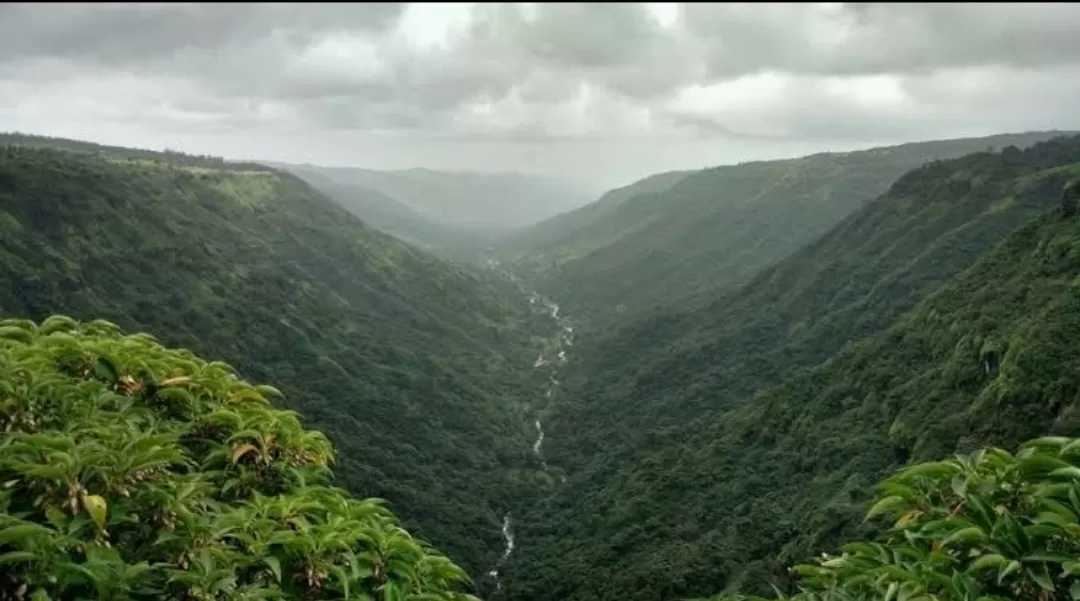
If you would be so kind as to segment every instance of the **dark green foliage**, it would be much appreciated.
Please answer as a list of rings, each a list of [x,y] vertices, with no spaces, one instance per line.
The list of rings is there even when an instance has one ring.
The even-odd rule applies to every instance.
[[[933,159],[948,159],[987,149],[1011,145],[1026,146],[1061,134],[1053,131],[980,138],[925,142],[855,152],[818,154],[791,160],[755,162],[703,170],[642,186],[633,196],[618,203],[597,203],[559,217],[560,228],[555,231],[551,224],[541,223],[532,229],[549,233],[544,237],[528,231],[519,237],[536,242],[526,248],[510,239],[508,253],[518,259],[521,268],[539,274],[541,288],[565,302],[568,312],[597,321],[636,315],[655,306],[699,305],[713,298],[718,290],[746,283],[762,269],[786,257],[818,237],[884,191],[902,174]]]
[[[895,523],[877,541],[845,543],[839,556],[824,555],[813,563],[795,566],[798,593],[778,597],[790,601],[869,601],[901,599],[936,599],[945,601],[1073,601],[1080,596],[1080,438],[1046,437],[1027,442],[1015,455],[993,447],[953,459],[919,464],[902,470],[882,483],[866,519],[889,515]],[[764,601],[741,595],[723,595],[712,601]]]
[[[250,386],[225,363],[203,361],[189,351],[165,349],[147,334],[124,336],[114,324],[100,320],[83,324],[57,314],[38,324],[24,320],[0,320],[0,557],[0,599],[201,600],[301,599],[466,601],[474,598],[460,592],[468,577],[462,570],[403,530],[378,499],[356,500],[330,484],[333,450],[323,433],[304,429],[294,413],[272,408],[267,398],[281,397],[273,386]]]
[[[0,314],[37,319],[59,312],[81,319],[106,318],[132,330],[153,332],[166,342],[229,361],[248,379],[276,382],[286,394],[286,404],[330,437],[339,450],[338,483],[357,494],[386,498],[411,531],[439,546],[474,575],[488,568],[501,553],[500,514],[521,488],[519,473],[529,459],[527,424],[517,415],[520,386],[534,356],[526,341],[531,319],[522,298],[475,273],[446,263],[371,229],[294,177],[266,169],[214,168],[173,161],[171,156],[75,152],[7,146],[0,149]]]
[[[864,530],[858,518],[872,483],[910,460],[927,460],[986,444],[1012,445],[1045,432],[1079,432],[1080,338],[1080,223],[1061,210],[1063,187],[1080,176],[1080,137],[995,154],[984,153],[930,165],[905,175],[886,193],[813,244],[705,308],[641,320],[624,330],[582,339],[564,386],[566,391],[547,424],[547,456],[572,474],[565,488],[524,514],[506,591],[509,599],[668,599],[707,594],[733,587],[761,593],[773,582],[786,587],[782,567],[829,549]]]
[[[112,146],[83,141],[11,132],[12,133],[0,133],[0,145],[12,145],[33,148],[46,148],[67,150],[67,151],[135,160],[157,161],[166,159],[172,164],[190,167],[199,167],[219,169],[226,168],[249,171],[271,171],[269,167],[256,163],[227,161],[222,157],[206,155],[194,155],[166,149],[162,152],[151,150]]]

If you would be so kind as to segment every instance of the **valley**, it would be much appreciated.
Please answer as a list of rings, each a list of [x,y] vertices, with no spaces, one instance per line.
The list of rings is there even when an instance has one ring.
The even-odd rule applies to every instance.
[[[337,187],[315,175],[203,156],[158,153],[46,138],[9,136],[0,145],[0,314],[7,371],[25,344],[43,354],[66,331],[88,349],[112,348],[105,319],[127,332],[148,332],[169,348],[163,362],[192,354],[227,363],[249,381],[274,383],[283,396],[270,402],[324,433],[336,452],[334,481],[351,495],[383,499],[409,535],[440,550],[470,581],[438,580],[450,599],[480,598],[492,601],[663,600],[801,593],[788,567],[836,550],[847,541],[893,536],[886,524],[862,519],[877,495],[875,485],[903,469],[992,446],[1011,449],[1043,435],[1080,435],[1080,372],[1073,333],[1080,330],[1079,137],[1037,132],[661,174],[604,195],[597,202],[507,235],[450,248],[418,241],[427,215],[379,191]],[[115,375],[101,366],[85,373],[122,392],[129,376],[158,386],[174,377],[126,358]],[[365,211],[384,210],[388,220],[369,225],[348,202],[362,192]],[[235,453],[233,469],[243,469],[256,443],[221,452]],[[23,465],[0,454],[0,475]],[[367,587],[381,582],[374,571],[354,578]],[[432,560],[412,555],[417,575]]]
[[[535,438],[531,446],[533,456],[543,473],[548,474],[552,472],[544,458],[543,449],[545,434],[542,420],[551,409],[551,405],[559,391],[559,368],[568,361],[567,352],[573,344],[573,326],[565,315],[560,316],[558,304],[529,289],[515,274],[502,268],[499,261],[489,258],[483,263],[487,269],[495,272],[517,287],[522,296],[528,299],[530,308],[550,318],[555,324],[554,330],[543,345],[532,367],[547,380],[542,384],[543,394],[532,402],[526,402],[523,408],[523,419],[530,420],[535,428]],[[504,538],[504,551],[498,562],[487,574],[495,583],[494,594],[502,592],[502,570],[515,549],[514,523],[509,510],[503,517],[502,533]],[[565,484],[566,476],[560,469],[557,475],[559,484]]]
[[[1080,111],[1080,4],[848,3],[53,3],[0,3],[0,601],[1080,601]]]

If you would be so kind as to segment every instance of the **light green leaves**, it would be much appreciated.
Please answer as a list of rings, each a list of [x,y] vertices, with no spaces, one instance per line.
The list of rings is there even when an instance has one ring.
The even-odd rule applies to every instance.
[[[894,526],[877,541],[844,544],[844,555],[794,567],[803,589],[791,601],[843,600],[859,601],[932,599],[938,601],[987,601],[1005,596],[1018,601],[1044,601],[1057,598],[1067,589],[1071,599],[1080,599],[1080,458],[1078,441],[1061,437],[1045,437],[1028,443],[1014,456],[999,449],[984,449],[969,456],[912,466],[895,474],[879,487],[879,496],[867,512],[866,520],[883,515],[900,515]]]
[[[323,433],[304,430],[297,413],[273,408],[264,395],[279,396],[273,386],[254,387],[238,378],[228,364],[203,362],[189,353],[166,350],[151,336],[123,336],[110,324],[84,325],[59,316],[41,326],[8,323],[0,326],[25,344],[0,344],[0,369],[22,374],[32,385],[22,387],[18,402],[0,405],[1,415],[39,411],[0,435],[0,478],[6,507],[18,508],[19,519],[0,511],[0,596],[46,601],[84,596],[89,587],[101,599],[148,601],[161,598],[232,599],[345,598],[358,599],[454,599],[467,577],[457,566],[408,535],[379,501],[350,499],[342,490],[329,487],[333,449]]]
[[[83,497],[83,504],[88,514],[97,526],[104,528],[107,519],[108,505],[104,498],[98,495],[87,495]]]

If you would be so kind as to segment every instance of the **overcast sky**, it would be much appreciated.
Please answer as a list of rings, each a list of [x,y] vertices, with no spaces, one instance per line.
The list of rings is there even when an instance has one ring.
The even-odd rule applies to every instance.
[[[1080,5],[1072,4],[550,4],[262,4],[53,5],[0,3],[0,128],[143,147],[331,165],[541,171],[610,187],[653,172],[917,140],[1039,129],[1080,129]]]

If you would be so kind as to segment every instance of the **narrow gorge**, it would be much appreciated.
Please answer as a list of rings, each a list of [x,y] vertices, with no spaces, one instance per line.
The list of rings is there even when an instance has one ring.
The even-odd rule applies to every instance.
[[[565,315],[560,316],[560,308],[557,303],[531,289],[515,274],[503,268],[498,261],[490,258],[486,260],[486,267],[516,285],[523,297],[527,298],[532,311],[541,311],[555,321],[556,331],[543,344],[532,367],[536,370],[547,369],[547,379],[541,401],[537,402],[526,402],[522,409],[527,420],[531,420],[535,433],[531,448],[533,455],[545,473],[550,470],[542,452],[545,435],[542,419],[542,413],[556,396],[560,383],[557,377],[559,368],[568,361],[567,349],[573,346],[573,327]],[[495,580],[495,593],[502,590],[502,568],[511,555],[515,547],[512,512],[508,510],[503,516],[502,527],[504,549],[500,559],[487,575]],[[559,483],[565,483],[566,479],[562,474]]]

